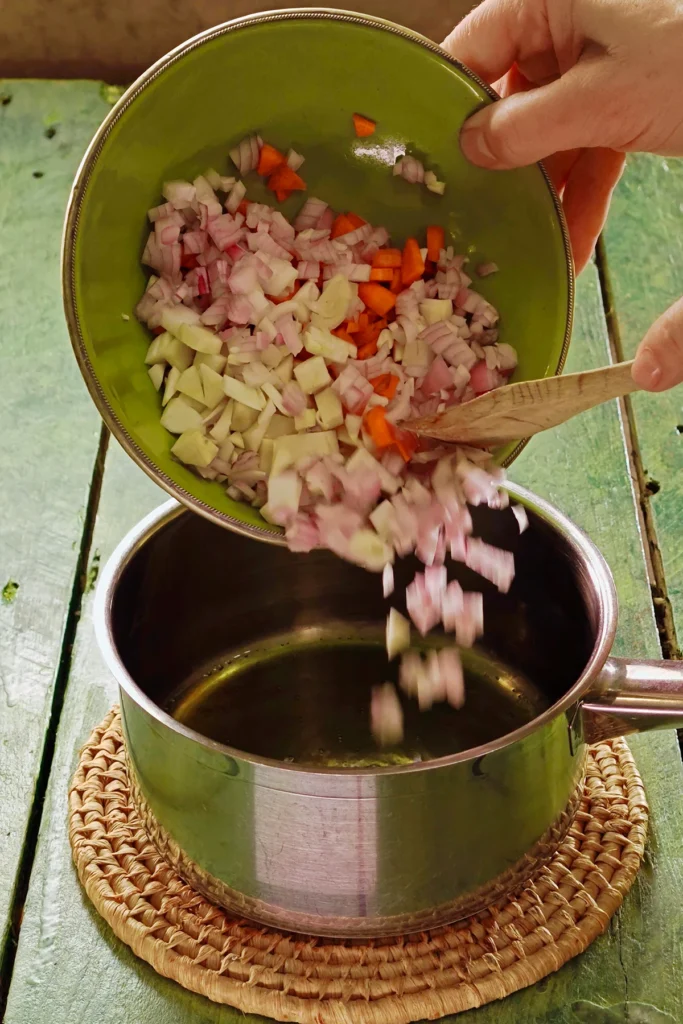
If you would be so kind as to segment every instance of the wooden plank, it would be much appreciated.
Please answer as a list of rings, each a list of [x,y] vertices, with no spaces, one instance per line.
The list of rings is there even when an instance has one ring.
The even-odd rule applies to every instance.
[[[629,158],[625,175],[616,192],[605,236],[605,245],[614,306],[620,328],[621,341],[626,356],[630,358],[647,329],[668,306],[683,294],[683,233],[680,228],[683,205],[683,162],[645,155]],[[680,644],[683,628],[683,387],[660,395],[636,394],[632,398],[645,475],[644,498],[649,505],[666,579],[666,583]]]
[[[271,0],[266,4],[252,0],[233,0],[228,7],[220,0],[202,0],[201,4],[169,4],[161,0],[148,0],[143,5],[132,0],[120,0],[112,7],[87,0],[54,0],[46,5],[40,0],[25,0],[24,4],[8,6],[0,25],[0,47],[6,72],[16,77],[102,77],[107,81],[127,83],[171,49],[195,34],[231,18],[241,17],[259,11],[291,7],[289,0]],[[440,0],[422,0],[418,5],[409,0],[357,0],[351,9],[404,24],[439,42],[474,4],[474,0],[451,0],[447,5]],[[297,5],[304,7],[320,6],[310,0]]]
[[[101,425],[82,383],[69,344],[61,307],[58,269],[61,226],[71,182],[87,142],[106,109],[96,84],[0,82],[0,322],[2,326],[2,386],[0,393],[0,590],[0,803],[3,825],[0,829],[0,953],[4,944],[16,876],[37,780],[59,663],[66,618],[76,571],[87,500]]]
[[[90,622],[91,599],[87,597],[59,734],[56,757],[5,1024],[66,1024],[76,1017],[104,1024],[237,1024],[242,1015],[181,990],[135,959],[98,918],[82,894],[71,866],[64,819],[66,792],[79,747],[116,696],[96,650]],[[635,745],[654,809],[654,827],[648,865],[608,936],[595,943],[586,954],[540,985],[478,1012],[477,1024],[514,1022],[568,1024],[581,1020],[601,1020],[582,1004],[619,1005],[628,997],[655,1004],[673,1020],[683,1019],[683,998],[680,992],[681,952],[671,939],[681,929],[679,843],[683,825],[680,802],[672,798],[681,785],[681,769],[672,733],[640,738]],[[657,655],[656,635],[616,405],[601,408],[536,441],[516,464],[514,477],[549,498],[570,513],[603,548],[615,573],[623,601],[618,650],[641,656]],[[105,559],[126,529],[163,497],[115,446],[107,461],[94,545]],[[578,320],[570,368],[597,366],[606,361],[607,343],[596,274],[592,267],[580,282]]]

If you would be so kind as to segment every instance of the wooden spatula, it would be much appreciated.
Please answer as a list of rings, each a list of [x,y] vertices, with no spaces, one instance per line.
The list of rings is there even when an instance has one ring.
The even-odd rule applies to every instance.
[[[452,407],[440,414],[404,422],[402,426],[420,435],[454,443],[458,442],[479,447],[490,447],[525,438],[560,424],[580,413],[602,403],[638,390],[631,376],[633,362],[629,361],[589,371],[505,385],[462,405]]]

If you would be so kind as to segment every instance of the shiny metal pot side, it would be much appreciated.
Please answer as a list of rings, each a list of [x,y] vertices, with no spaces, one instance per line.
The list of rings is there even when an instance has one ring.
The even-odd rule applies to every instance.
[[[285,763],[281,753],[303,733],[328,738],[336,731],[359,731],[359,707],[366,718],[370,682],[339,676],[340,657],[331,649],[324,671],[287,679],[289,703],[259,702],[259,687],[234,692],[235,737],[230,746],[209,739],[176,720],[164,709],[183,682],[225,659],[226,652],[281,635],[314,636],[342,623],[350,639],[382,624],[386,613],[379,579],[324,552],[296,556],[281,547],[253,544],[169,503],[148,516],[123,541],[105,568],[98,591],[95,616],[100,647],[120,686],[123,719],[136,803],[156,844],[187,881],[230,910],[274,927],[329,936],[380,936],[433,927],[465,917],[512,889],[551,856],[565,833],[582,789],[586,742],[652,727],[683,725],[683,671],[672,663],[629,662],[608,657],[616,629],[617,601],[609,569],[595,546],[564,516],[525,490],[510,486],[511,495],[527,507],[531,526],[520,538],[513,515],[475,509],[475,529],[483,538],[515,550],[517,576],[508,596],[485,589],[485,646],[477,657],[500,682],[507,670],[542,701],[542,709],[517,729],[466,749],[439,749],[433,760],[398,767],[341,769]],[[449,569],[468,589],[482,587],[482,581],[460,565]],[[408,559],[397,566],[397,599],[416,567]],[[468,701],[480,699],[488,684],[485,669],[468,688]],[[456,737],[460,713],[450,711]]]

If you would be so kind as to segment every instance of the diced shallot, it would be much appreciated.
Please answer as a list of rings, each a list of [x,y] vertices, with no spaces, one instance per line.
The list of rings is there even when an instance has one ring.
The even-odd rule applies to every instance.
[[[255,169],[258,164],[261,146],[261,141],[259,137],[255,135],[251,135],[244,138],[234,149],[230,150],[230,156],[240,175],[246,175]]]
[[[394,557],[415,554],[424,566],[405,590],[408,620],[392,607],[386,624],[389,658],[401,655],[400,686],[423,710],[443,700],[458,708],[464,700],[463,669],[457,649],[449,645],[422,656],[411,647],[411,620],[423,636],[438,625],[459,646],[471,646],[483,632],[483,597],[448,579],[448,559],[461,562],[507,592],[514,574],[514,557],[474,536],[469,505],[505,509],[510,500],[488,452],[460,447],[453,451],[417,439],[401,425],[415,416],[432,414],[501,385],[518,364],[515,349],[498,341],[498,314],[465,273],[466,258],[445,244],[443,229],[429,228],[426,248],[412,238],[404,251],[388,248],[389,233],[353,213],[339,217],[322,199],[307,198],[293,224],[269,205],[247,200],[245,178],[259,166],[263,141],[253,133],[230,152],[239,178],[211,169],[189,181],[168,181],[163,187],[163,202],[147,212],[152,227],[141,258],[154,272],[135,312],[156,334],[145,358],[151,385],[161,394],[162,424],[177,436],[172,452],[205,479],[219,482],[233,499],[252,503],[268,522],[282,526],[289,549],[303,553],[321,547],[381,575],[385,599],[394,594]],[[372,694],[372,729],[380,744],[400,742],[404,713],[393,685],[385,683]],[[441,194],[445,186],[417,158],[406,154],[396,163],[393,173]],[[290,149],[286,160],[293,185],[304,157]],[[524,508],[512,505],[521,532],[528,526]],[[494,263],[477,267],[480,278],[498,270]]]
[[[403,738],[404,725],[403,713],[399,699],[394,686],[390,683],[385,683],[373,688],[371,700],[371,728],[372,734],[380,746],[386,747],[400,743]]]
[[[414,157],[405,154],[394,166],[393,173],[401,176],[410,183],[422,183],[424,180],[425,171],[422,163]]]

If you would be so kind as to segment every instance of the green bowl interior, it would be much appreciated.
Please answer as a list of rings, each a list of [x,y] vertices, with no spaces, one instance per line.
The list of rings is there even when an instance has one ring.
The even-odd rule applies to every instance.
[[[172,437],[159,425],[160,401],[142,362],[150,336],[132,312],[145,287],[146,273],[139,260],[148,230],[146,210],[161,201],[161,183],[172,178],[192,178],[210,166],[229,174],[229,149],[245,134],[256,131],[279,148],[293,147],[306,156],[303,172],[311,195],[319,196],[338,210],[352,209],[375,224],[388,227],[396,244],[412,233],[421,238],[428,223],[442,223],[456,251],[469,253],[473,265],[485,260],[496,260],[501,271],[475,285],[501,312],[501,339],[515,346],[520,358],[515,380],[555,374],[561,361],[571,303],[570,282],[562,230],[551,192],[539,166],[504,173],[477,170],[462,157],[457,140],[462,122],[488,98],[484,90],[455,65],[414,38],[401,36],[382,23],[360,24],[309,13],[306,17],[243,24],[196,45],[158,73],[119,114],[117,109],[83,188],[73,254],[74,297],[84,348],[101,391],[127,438],[170,482],[219,513],[263,529],[266,525],[256,510],[230,500],[220,484],[204,481],[171,457]],[[396,156],[406,149],[426,161],[448,185],[444,198],[391,175]],[[355,139],[350,115],[356,110],[376,120],[379,128],[370,139]],[[248,198],[270,201],[272,197],[253,175],[247,178]],[[302,201],[292,198],[280,208],[293,218]],[[504,460],[516,446],[512,444],[497,454]]]

